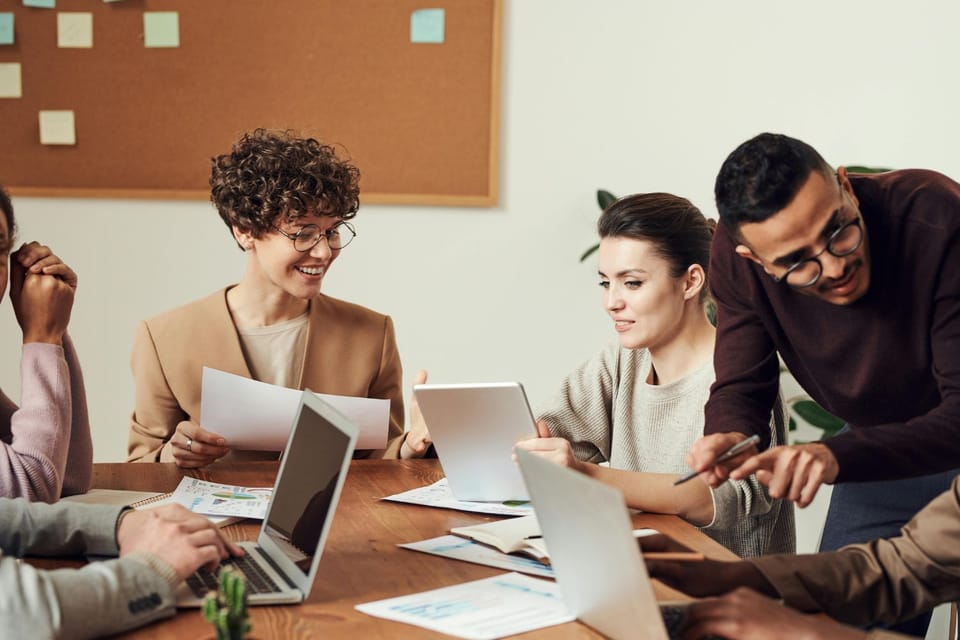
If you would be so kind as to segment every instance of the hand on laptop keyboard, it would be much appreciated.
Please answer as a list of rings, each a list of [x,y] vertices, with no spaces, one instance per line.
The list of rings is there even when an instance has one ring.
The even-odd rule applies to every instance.
[[[136,551],[149,553],[167,562],[182,580],[202,566],[214,568],[223,560],[231,556],[243,556],[243,550],[224,536],[223,532],[206,517],[195,514],[177,503],[140,511],[131,509],[122,513],[117,529],[117,537],[121,557]]]

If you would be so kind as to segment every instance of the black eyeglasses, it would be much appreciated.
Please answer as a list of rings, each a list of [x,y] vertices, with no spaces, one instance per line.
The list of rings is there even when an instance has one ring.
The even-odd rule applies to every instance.
[[[829,237],[823,249],[813,256],[801,260],[788,267],[784,273],[778,277],[774,277],[775,281],[779,282],[783,281],[792,288],[801,289],[815,285],[820,279],[823,269],[819,258],[826,252],[835,257],[844,257],[853,253],[861,246],[863,239],[862,217],[859,211],[854,218],[841,224]]]
[[[356,236],[356,231],[351,223],[344,221],[322,232],[318,225],[312,224],[305,225],[294,234],[286,232],[278,226],[274,227],[280,234],[292,240],[296,251],[301,252],[308,252],[319,243],[321,238],[325,238],[330,250],[340,250],[349,244]]]

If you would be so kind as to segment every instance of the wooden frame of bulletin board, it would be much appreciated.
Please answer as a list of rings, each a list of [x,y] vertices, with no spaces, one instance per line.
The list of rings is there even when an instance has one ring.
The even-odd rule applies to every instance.
[[[15,44],[0,47],[0,62],[21,64],[22,98],[0,98],[0,181],[15,195],[39,196],[208,199],[210,158],[227,151],[243,132],[259,127],[293,130],[334,145],[360,169],[362,201],[376,203],[495,206],[498,195],[501,0],[241,0],[57,0],[56,10],[0,4],[0,11],[15,14]],[[76,142],[72,145],[40,144],[39,111],[68,109],[74,113]],[[58,13],[79,12],[92,14],[93,40],[91,48],[58,48]],[[145,47],[145,12],[178,12],[179,47]]]

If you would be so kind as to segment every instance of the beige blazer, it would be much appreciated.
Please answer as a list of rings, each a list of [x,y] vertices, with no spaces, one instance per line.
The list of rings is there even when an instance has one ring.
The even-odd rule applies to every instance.
[[[201,374],[203,365],[252,378],[241,349],[239,338],[227,306],[226,289],[138,324],[132,352],[131,363],[135,384],[135,407],[130,421],[128,461],[173,462],[170,441],[179,421],[189,420],[200,425]],[[332,394],[389,399],[391,403],[387,449],[374,454],[392,458],[398,457],[403,438],[402,373],[392,319],[361,306],[319,294],[310,304],[308,333],[303,364],[297,388]]]

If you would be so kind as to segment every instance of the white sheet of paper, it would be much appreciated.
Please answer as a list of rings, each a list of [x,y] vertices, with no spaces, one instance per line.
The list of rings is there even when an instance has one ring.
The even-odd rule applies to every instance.
[[[479,640],[491,640],[576,620],[564,604],[557,584],[515,573],[508,573],[503,575],[410,595],[356,605],[356,609],[366,614],[419,626],[458,637]]]
[[[93,14],[85,12],[59,12],[57,16],[58,36],[58,48],[93,48]]]
[[[22,98],[21,63],[0,63],[0,98]]]
[[[43,110],[39,111],[40,143],[47,145],[76,145],[76,140],[74,110]]]
[[[302,391],[261,382],[204,366],[202,376],[201,403],[201,424],[206,429],[223,436],[231,448],[273,451],[280,451],[286,444]],[[343,414],[360,429],[356,449],[381,449],[386,446],[389,420],[390,400],[384,399],[360,398],[317,393],[317,395]]]
[[[435,483],[382,498],[385,500],[426,506],[497,515],[516,516],[528,515],[534,513],[533,508],[529,502],[521,502],[511,501],[502,503],[496,502],[477,502],[459,501],[453,495],[446,478],[442,478]]]
[[[553,579],[554,573],[551,567],[526,556],[514,554],[505,554],[496,549],[468,539],[454,535],[445,535],[430,539],[398,545],[399,547],[439,556],[452,558],[477,564],[491,566],[509,571],[514,571]]]

